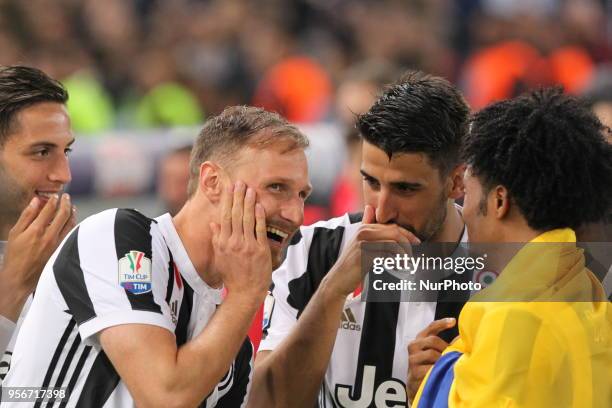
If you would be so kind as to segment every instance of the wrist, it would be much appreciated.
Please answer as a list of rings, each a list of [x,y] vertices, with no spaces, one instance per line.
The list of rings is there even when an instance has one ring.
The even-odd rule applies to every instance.
[[[235,306],[247,312],[251,312],[255,313],[264,301],[267,292],[264,290],[254,290],[244,291],[228,290],[227,294],[223,302],[229,305]]]
[[[23,290],[23,286],[14,283],[10,276],[6,276],[4,273],[0,273],[0,314],[10,320],[16,322],[30,293],[26,290]]]
[[[336,284],[334,281],[331,271],[323,278],[319,286],[319,290],[324,298],[325,299],[332,302],[339,301],[344,302],[349,294]]]

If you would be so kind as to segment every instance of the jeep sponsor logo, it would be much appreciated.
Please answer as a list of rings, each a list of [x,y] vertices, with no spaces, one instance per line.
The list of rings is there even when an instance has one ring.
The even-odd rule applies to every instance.
[[[344,408],[368,408],[373,406],[377,408],[390,407],[407,407],[407,398],[405,384],[397,379],[389,379],[381,383],[375,388],[375,378],[376,366],[365,365],[364,368],[360,395],[354,395],[354,387],[349,385],[337,384],[335,388],[335,399],[338,406]]]

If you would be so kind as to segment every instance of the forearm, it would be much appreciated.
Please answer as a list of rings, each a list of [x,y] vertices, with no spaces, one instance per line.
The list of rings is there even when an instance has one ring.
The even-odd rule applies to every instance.
[[[100,340],[102,346],[121,377],[126,383],[138,406],[151,407],[198,406],[213,389],[227,371],[245,339],[249,327],[259,305],[258,300],[253,297],[241,299],[239,294],[235,296],[228,295],[202,332],[177,349],[175,336],[170,332],[157,326],[145,325],[121,325],[108,328],[101,333]]]
[[[200,388],[204,384],[206,389],[210,391],[220,380],[222,376],[226,373],[246,338],[253,319],[263,300],[263,294],[260,301],[250,299],[243,299],[239,293],[233,296],[229,294],[202,333],[179,349],[177,356],[177,379],[188,384],[199,384]]]
[[[30,291],[26,289],[16,280],[13,272],[5,266],[0,271],[0,315],[14,322],[17,321],[27,299],[30,294]]]
[[[324,279],[297,322],[296,326],[289,336],[272,352],[256,363],[249,407],[263,407],[274,406],[278,407],[293,406],[300,407],[313,405],[327,369],[335,341],[342,311],[346,297],[339,295],[329,287],[328,280]]]

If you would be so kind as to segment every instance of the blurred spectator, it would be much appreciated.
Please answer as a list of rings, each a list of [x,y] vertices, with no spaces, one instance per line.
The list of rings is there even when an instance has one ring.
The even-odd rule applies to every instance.
[[[96,195],[107,198],[136,195],[146,192],[154,180],[154,164],[151,158],[151,146],[140,143],[135,139],[130,138],[126,139],[109,135],[95,145],[93,153],[91,157],[94,169],[93,176],[93,183]]]
[[[227,105],[255,103],[280,111],[295,121],[310,122],[329,119],[334,84],[340,84],[352,66],[371,59],[385,60],[405,68],[420,69],[455,80],[463,78],[476,107],[496,98],[508,96],[543,82],[560,82],[571,92],[582,92],[597,64],[610,60],[611,50],[605,19],[610,20],[610,9],[603,0],[461,0],[454,1],[390,0],[371,1],[363,0],[232,0],[175,0],[171,2],[134,0],[35,0],[29,1],[5,0],[0,3],[0,62],[4,64],[19,62],[40,66],[55,76],[67,79],[78,72],[87,71],[90,76],[75,86],[101,110],[98,119],[84,114],[83,131],[119,126],[169,126],[202,122],[204,112],[215,113]]]
[[[150,49],[139,56],[133,73],[136,90],[142,95],[135,103],[135,110],[132,118],[136,126],[146,128],[197,125],[203,121],[204,114],[196,97],[193,92],[179,81],[176,63],[167,52],[161,49]],[[141,69],[148,66],[146,70]]]
[[[347,69],[345,74],[341,79],[336,91],[336,98],[335,108],[337,117],[345,129],[354,128],[357,115],[365,112],[369,109],[384,86],[389,84],[397,80],[401,72],[399,68],[387,61],[383,60],[369,60],[352,66]]]
[[[344,133],[347,153],[347,160],[340,175],[335,181],[330,200],[330,215],[334,217],[350,212],[360,211],[363,209],[361,165],[361,138],[355,127],[357,116],[367,111],[381,92],[383,87],[399,79],[399,69],[388,62],[371,60],[357,65],[349,69],[344,79],[338,87],[336,95],[336,112]]]
[[[349,212],[363,211],[362,178],[360,171],[361,161],[361,137],[354,127],[347,132],[345,138],[347,153],[347,160],[341,173],[335,182],[330,199],[330,216],[336,217]]]
[[[603,124],[612,130],[612,64],[601,68],[594,76],[592,81],[585,93],[584,96],[592,108]],[[612,134],[609,130],[606,135],[609,142],[612,143]]]
[[[165,207],[165,211],[169,212],[173,216],[180,210],[187,200],[188,196],[186,187],[188,183],[190,172],[189,165],[190,155],[192,147],[191,144],[172,150],[161,159],[159,166],[157,181],[157,189],[158,195]]]
[[[139,127],[167,127],[197,125],[203,121],[203,113],[194,95],[185,87],[175,82],[164,82],[157,85],[144,95],[138,103],[135,119],[136,123]]]
[[[200,124],[206,115],[219,113],[225,106],[256,103],[325,134],[311,148],[311,177],[315,182],[315,192],[306,211],[310,222],[333,213],[360,208],[361,183],[355,163],[360,154],[358,138],[351,136],[354,115],[366,109],[382,84],[396,78],[359,80],[354,72],[376,64],[423,70],[460,84],[474,109],[541,85],[560,84],[571,94],[592,94],[603,67],[612,60],[611,34],[612,8],[607,0],[219,0],[29,0],[0,0],[0,65],[19,63],[38,67],[64,82],[72,95],[68,104],[76,133],[110,133],[121,137],[99,146],[92,140],[95,155],[102,151],[103,157],[81,159],[91,165],[95,183],[74,180],[106,196],[152,190],[154,176],[148,175],[159,152],[124,139],[140,129],[149,136],[162,133],[154,129]],[[599,101],[592,107],[608,122],[607,104]],[[106,152],[118,154],[119,161],[110,166]]]
[[[74,131],[83,134],[99,133],[114,128],[114,110],[111,99],[103,85],[91,71],[79,71],[62,80],[62,82],[70,94],[70,98],[67,105],[71,118]]]
[[[268,110],[277,112],[286,117],[289,121],[301,123],[311,123],[320,121],[325,119],[330,105],[331,91],[331,82],[324,68],[311,59],[304,57],[290,57],[273,66],[264,76],[257,88],[253,102],[254,106],[260,106]]]
[[[605,25],[605,10],[600,0],[538,0],[534,1],[494,0],[481,0],[481,9],[477,8],[468,16],[472,48],[468,53],[461,75],[463,89],[473,109],[479,109],[494,101],[515,96],[529,89],[555,84],[562,85],[567,92],[581,94],[588,85],[597,64],[610,58],[610,52]]]
[[[466,98],[473,109],[478,110],[495,101],[513,97],[529,88],[550,82],[550,75],[546,62],[535,48],[527,43],[519,41],[508,41],[490,46],[479,50],[468,58],[464,67],[462,82]]]
[[[579,94],[583,92],[592,78],[594,67],[593,61],[585,49],[575,46],[564,46],[552,52],[549,59],[553,81],[563,86],[566,91],[575,94]]]

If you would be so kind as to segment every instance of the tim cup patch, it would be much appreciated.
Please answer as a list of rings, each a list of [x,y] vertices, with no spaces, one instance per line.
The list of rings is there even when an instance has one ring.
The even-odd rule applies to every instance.
[[[119,273],[119,284],[126,290],[136,295],[150,292],[152,288],[152,268],[151,260],[145,256],[143,252],[132,250],[119,260],[118,275]]]

